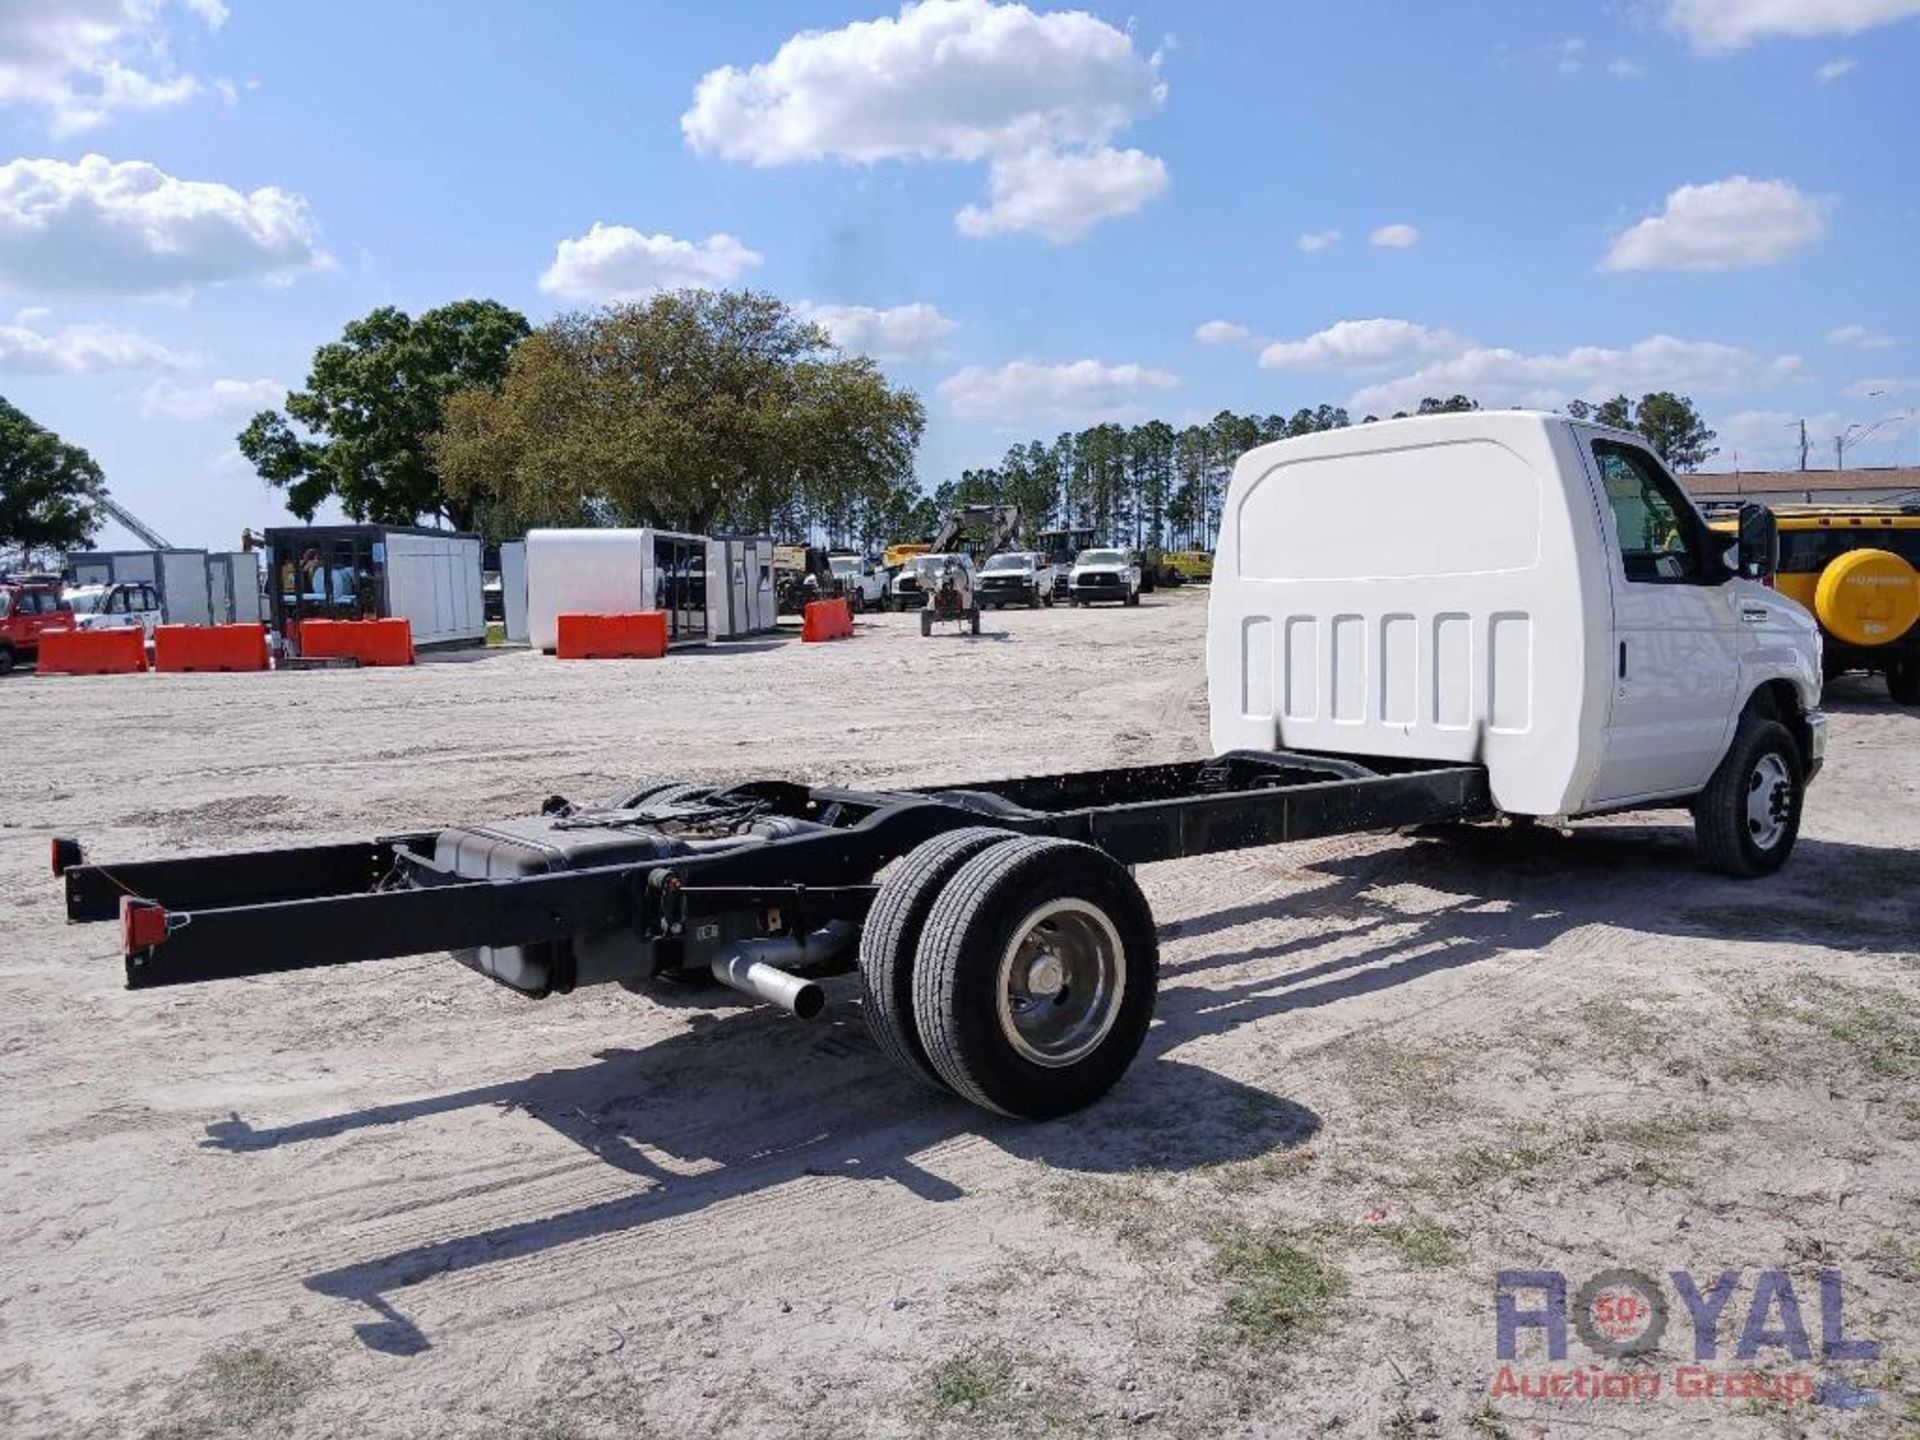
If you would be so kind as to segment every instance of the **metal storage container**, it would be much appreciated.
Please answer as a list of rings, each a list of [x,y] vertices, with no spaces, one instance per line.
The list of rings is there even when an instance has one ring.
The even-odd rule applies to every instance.
[[[709,639],[709,541],[703,537],[647,528],[634,529],[546,529],[529,531],[526,541],[527,636],[530,645],[548,652],[557,647],[557,617],[564,613],[607,614],[659,611],[666,613],[670,645]]]
[[[209,577],[209,558],[206,550],[168,549],[69,553],[67,564],[79,585],[143,582],[151,584],[160,597],[163,619],[168,624],[206,625],[214,620]]]
[[[485,637],[480,538],[474,534],[414,527],[343,525],[269,529],[265,536],[270,557],[269,595],[273,622],[277,629],[297,620],[403,618],[410,622],[416,647],[483,644]]]

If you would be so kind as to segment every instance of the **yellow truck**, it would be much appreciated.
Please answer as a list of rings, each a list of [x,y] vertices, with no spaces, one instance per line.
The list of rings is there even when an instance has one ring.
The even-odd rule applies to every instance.
[[[1823,673],[1828,680],[1853,670],[1884,674],[1892,698],[1903,705],[1920,705],[1920,507],[1774,506],[1781,546],[1775,588],[1813,613],[1823,633]],[[1718,530],[1732,535],[1738,523],[1728,514],[1710,522]]]

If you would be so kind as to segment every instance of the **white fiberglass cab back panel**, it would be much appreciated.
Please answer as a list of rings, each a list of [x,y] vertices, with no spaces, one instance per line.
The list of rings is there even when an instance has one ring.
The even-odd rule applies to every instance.
[[[1385,421],[1281,442],[1251,451],[1237,464],[1224,509],[1211,591],[1208,654],[1212,738],[1215,748],[1280,748],[1487,764],[1496,804],[1514,813],[1562,814],[1585,797],[1599,759],[1608,698],[1609,590],[1592,490],[1565,418],[1519,411]]]

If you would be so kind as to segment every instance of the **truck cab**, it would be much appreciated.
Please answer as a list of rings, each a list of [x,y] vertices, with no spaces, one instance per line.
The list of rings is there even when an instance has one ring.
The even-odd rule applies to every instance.
[[[1715,842],[1736,873],[1759,873],[1783,860],[1797,826],[1800,787],[1818,771],[1824,752],[1820,635],[1811,615],[1765,585],[1775,540],[1769,514],[1755,506],[1736,536],[1716,534],[1642,437],[1543,412],[1481,412],[1380,422],[1280,442],[1251,451],[1237,463],[1224,510],[1210,603],[1209,677],[1214,745],[1484,763],[1498,809],[1519,816],[1563,817],[1659,806],[1686,806],[1717,828]]]
[[[162,601],[154,586],[146,581],[126,581],[95,587],[85,587],[76,606],[76,623],[79,628],[90,630],[125,629],[140,628],[149,644],[153,641],[155,627],[164,622]]]
[[[37,654],[40,636],[48,631],[74,628],[74,616],[63,596],[60,579],[49,576],[0,577],[0,674],[5,674]]]

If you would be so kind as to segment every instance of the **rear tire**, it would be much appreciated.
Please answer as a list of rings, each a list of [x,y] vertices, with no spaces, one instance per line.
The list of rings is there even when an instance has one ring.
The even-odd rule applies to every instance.
[[[1890,660],[1886,670],[1886,677],[1890,697],[1897,703],[1909,707],[1920,706],[1920,656],[1907,656]]]
[[[1791,733],[1779,722],[1750,716],[1743,720],[1725,756],[1695,803],[1696,839],[1705,865],[1716,873],[1753,879],[1774,872],[1787,860],[1797,839],[1804,789],[1801,755]]]
[[[862,929],[858,954],[865,1021],[876,1045],[890,1061],[922,1084],[944,1091],[948,1088],[929,1062],[914,1019],[913,991],[915,962],[927,919],[943,889],[959,868],[991,846],[1018,838],[1014,831],[973,826],[934,837],[902,857],[879,891]]]
[[[0,645],[0,675],[8,674],[16,667],[16,653],[11,646]]]
[[[980,608],[976,605],[968,612],[970,635],[979,636],[981,627],[981,615]]]
[[[923,637],[931,637],[932,629],[932,612],[924,609],[920,612],[920,632]]]
[[[932,1067],[955,1092],[992,1111],[1033,1120],[1054,1118],[1084,1107],[1111,1089],[1132,1062],[1151,1022],[1157,985],[1158,943],[1149,906],[1130,875],[1105,853],[1085,844],[1049,838],[1024,838],[988,848],[965,863],[943,888],[927,919],[913,973],[913,1008],[918,1033]]]

